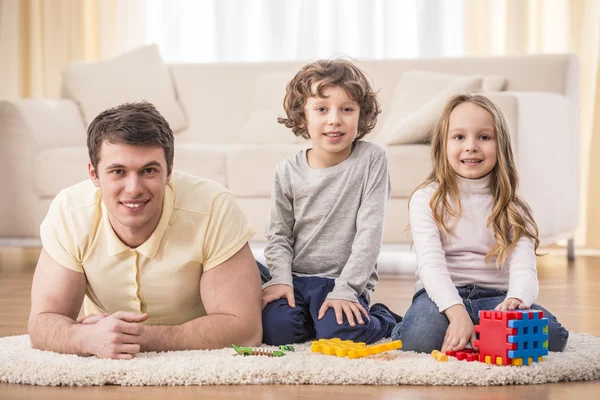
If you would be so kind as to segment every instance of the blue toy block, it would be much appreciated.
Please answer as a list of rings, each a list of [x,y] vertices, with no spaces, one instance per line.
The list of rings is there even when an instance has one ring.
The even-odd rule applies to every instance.
[[[508,327],[517,329],[516,334],[507,337],[509,343],[513,343],[517,344],[517,350],[508,350],[508,356],[512,359],[522,358],[524,365],[529,365],[529,359],[537,363],[540,356],[548,356],[548,320],[540,317],[541,312],[530,310],[522,312],[522,318],[508,321]]]

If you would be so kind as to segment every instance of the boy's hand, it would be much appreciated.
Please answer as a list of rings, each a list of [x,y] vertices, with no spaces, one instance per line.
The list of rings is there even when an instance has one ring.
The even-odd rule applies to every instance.
[[[283,284],[276,284],[263,289],[262,294],[262,310],[270,303],[274,301],[282,298],[286,298],[290,307],[295,309],[295,299],[294,292],[293,288],[287,285]]]
[[[529,306],[523,304],[521,300],[516,298],[506,298],[503,302],[496,306],[495,310],[506,311],[508,310],[511,311],[518,309],[522,310],[529,309]]]
[[[444,353],[451,350],[456,351],[463,350],[469,342],[475,350],[474,343],[476,337],[472,320],[462,304],[457,304],[450,307],[444,311],[450,322],[442,346],[441,352]]]
[[[345,314],[351,327],[356,326],[355,321],[355,317],[359,324],[365,324],[361,314],[362,313],[369,321],[370,319],[369,314],[361,304],[345,300],[328,299],[324,302],[319,311],[318,318],[320,321],[325,315],[326,311],[330,308],[334,309],[338,325],[343,325],[343,315]]]

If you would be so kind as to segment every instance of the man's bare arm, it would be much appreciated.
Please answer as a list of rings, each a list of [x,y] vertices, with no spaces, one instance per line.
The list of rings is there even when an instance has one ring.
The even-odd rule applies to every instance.
[[[52,259],[46,251],[42,250],[33,279],[31,298],[31,309],[28,329],[32,345],[36,348],[60,353],[75,354],[83,356],[95,355],[105,358],[129,359],[140,350],[136,339],[143,331],[143,326],[136,323],[144,320],[148,317],[143,314],[119,312],[93,325],[77,324],[76,319],[84,298],[86,286],[85,274],[68,269]]]
[[[196,349],[213,349],[226,347],[235,344],[247,346],[259,346],[262,340],[261,285],[259,273],[256,263],[248,244],[247,244],[228,260],[204,273],[201,278],[200,291],[204,306],[207,312],[207,316],[198,318],[177,326],[146,326],[142,336],[141,351],[158,351]]]
[[[28,328],[30,339],[33,346],[39,349],[72,354],[84,355],[81,349],[80,339],[76,332],[77,328],[76,319],[82,304],[86,286],[85,275],[67,268],[52,259],[43,248],[34,275],[31,294],[31,309]]]

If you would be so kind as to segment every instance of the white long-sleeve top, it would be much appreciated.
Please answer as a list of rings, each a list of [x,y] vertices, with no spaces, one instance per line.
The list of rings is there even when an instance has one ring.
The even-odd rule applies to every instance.
[[[458,292],[457,287],[473,284],[481,287],[507,291],[507,297],[518,298],[529,307],[536,300],[539,289],[533,240],[524,236],[520,239],[506,263],[501,268],[497,268],[493,258],[486,264],[485,257],[495,244],[492,227],[486,225],[493,206],[493,197],[489,187],[490,175],[476,180],[459,178],[459,189],[462,212],[461,218],[452,225],[449,236],[442,235],[435,222],[429,203],[437,184],[431,184],[415,192],[410,202],[410,224],[418,261],[416,291],[424,288],[441,312],[456,304],[464,304]]]

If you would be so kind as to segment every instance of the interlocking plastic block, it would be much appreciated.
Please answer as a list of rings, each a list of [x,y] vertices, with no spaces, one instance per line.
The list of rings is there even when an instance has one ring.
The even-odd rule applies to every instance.
[[[465,349],[461,351],[447,351],[446,354],[448,356],[454,357],[458,359],[459,360],[465,360],[469,362],[476,361],[480,361],[479,355],[480,354],[471,349]]]
[[[448,356],[440,351],[436,350],[433,350],[431,354],[433,358],[440,362],[447,362],[448,360]]]
[[[377,354],[401,348],[403,344],[399,340],[381,344],[369,346],[362,342],[355,342],[348,340],[342,340],[338,338],[332,339],[321,339],[317,341],[313,341],[311,345],[311,351],[328,355],[334,355],[338,357],[358,358]]]
[[[238,355],[249,356],[260,356],[277,357],[281,357],[287,355],[283,351],[279,350],[275,350],[267,349],[252,347],[240,347],[233,344],[232,345]]]
[[[511,328],[517,328],[517,334],[508,337],[508,342],[517,344],[517,349],[508,352],[508,357],[512,359],[522,359],[522,364],[529,365],[533,361],[538,362],[544,356],[548,356],[548,320],[543,317],[543,311],[536,312],[531,311],[522,313],[522,319],[518,320],[510,320],[507,325]]]
[[[543,317],[543,312],[536,310],[512,311],[493,311],[479,311],[480,324],[475,327],[475,331],[478,335],[478,339],[474,343],[475,347],[479,347],[480,361],[491,364],[504,365],[528,365],[532,362],[541,361],[541,357],[548,354],[547,347],[548,334],[547,330],[548,320]]]

